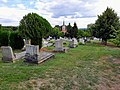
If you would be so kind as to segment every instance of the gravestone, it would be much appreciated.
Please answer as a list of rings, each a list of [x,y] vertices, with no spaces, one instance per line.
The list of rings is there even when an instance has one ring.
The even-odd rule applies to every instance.
[[[39,54],[39,46],[37,44],[36,46],[32,45],[26,45],[26,49],[25,60],[28,61],[34,62],[38,61],[38,60],[39,56],[38,58]]]
[[[54,54],[53,53],[43,52],[39,52],[39,45],[26,45],[26,49],[25,62],[39,63],[40,63],[54,56]]]
[[[59,39],[55,41],[55,49],[62,49],[63,47],[63,40],[61,38],[59,41]]]
[[[85,44],[84,39],[80,38],[79,41],[80,42],[83,44]]]
[[[42,41],[42,47],[48,47],[48,40],[47,42],[44,38]]]
[[[30,40],[24,39],[23,38],[24,43],[24,47],[21,49],[24,50],[26,49],[26,45],[28,44],[31,45],[31,40],[29,39]]]
[[[19,59],[23,57],[24,57],[26,52],[25,51],[18,53],[13,53],[13,51],[11,47],[9,46],[3,46],[1,47],[2,51],[2,61],[5,62],[15,62],[17,60],[15,59]]]
[[[2,61],[5,62],[14,62],[15,58],[14,54],[13,53],[12,48],[9,46],[3,46],[1,47],[2,51]]]
[[[78,46],[78,41],[74,38],[71,39],[73,40],[69,40],[69,46],[70,48],[74,48]]]
[[[67,47],[63,47],[63,40],[61,39],[59,39],[55,41],[55,47],[54,51],[57,52],[67,52],[68,50],[68,48]]]

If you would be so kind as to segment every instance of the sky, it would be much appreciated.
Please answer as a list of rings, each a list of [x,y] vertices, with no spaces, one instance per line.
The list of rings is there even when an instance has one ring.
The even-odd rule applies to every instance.
[[[65,24],[68,25],[68,23],[71,23],[72,27],[75,21],[76,22],[79,29],[80,28],[87,28],[87,25],[91,23],[95,23],[96,19],[97,21],[97,16],[101,14],[105,11],[107,7],[109,7],[113,9],[118,15],[119,17],[120,15],[120,1],[118,0],[0,0],[0,24],[2,24],[2,26],[18,26],[20,21],[23,17],[24,16],[28,14],[33,12],[38,14],[43,17],[46,18],[53,27],[56,25],[62,25],[63,21],[65,21]]]

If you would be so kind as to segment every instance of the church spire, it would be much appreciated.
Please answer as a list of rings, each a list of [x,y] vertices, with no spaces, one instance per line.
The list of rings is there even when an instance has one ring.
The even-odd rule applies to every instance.
[[[65,21],[63,21],[63,27],[65,25]]]

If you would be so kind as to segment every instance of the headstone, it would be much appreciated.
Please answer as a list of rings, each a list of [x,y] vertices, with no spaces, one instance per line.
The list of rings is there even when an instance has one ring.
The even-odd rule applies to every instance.
[[[71,39],[73,40],[69,40],[69,47],[74,48],[78,46],[78,41],[74,38]]]
[[[41,52],[39,54],[39,45],[34,46],[36,45],[26,45],[26,50],[25,61],[28,62],[36,63],[40,63],[54,56],[54,54],[50,53],[46,52],[48,53],[44,52],[45,53]]]
[[[44,38],[42,41],[42,45],[44,46],[41,47],[47,47],[48,45],[48,40],[47,42]]]
[[[63,40],[61,39],[59,39],[55,41],[55,47],[54,51],[59,52],[67,52],[68,48],[64,47],[63,46]]]
[[[85,44],[84,39],[82,38],[80,38],[79,41],[80,42],[83,44]]]
[[[61,38],[59,41],[59,39],[55,41],[55,48],[63,48],[63,40]]]
[[[27,44],[31,45],[31,40],[29,39],[27,40],[25,40],[25,44],[27,45]]]
[[[26,47],[27,44],[31,45],[31,40],[29,39],[30,40],[23,39],[24,43],[24,47],[21,49],[24,50],[26,49]]]
[[[2,58],[3,62],[11,62],[9,61],[14,62],[15,58],[15,57],[13,53],[12,48],[9,46],[3,46],[1,47],[2,51]]]
[[[49,36],[47,39],[49,41],[53,38]]]
[[[94,37],[93,40],[95,41],[99,41],[101,39]]]

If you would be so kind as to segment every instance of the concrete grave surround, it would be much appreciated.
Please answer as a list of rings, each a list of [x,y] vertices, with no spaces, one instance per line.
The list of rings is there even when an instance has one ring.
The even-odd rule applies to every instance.
[[[39,45],[26,45],[26,50],[25,61],[28,62],[36,63],[40,63],[54,56],[54,54],[53,53],[43,52],[39,52]]]
[[[15,62],[16,59],[20,59],[20,58],[24,57],[26,52],[25,51],[18,53],[13,53],[13,51],[11,47],[9,46],[3,46],[1,47],[2,51],[2,61],[5,62]]]

